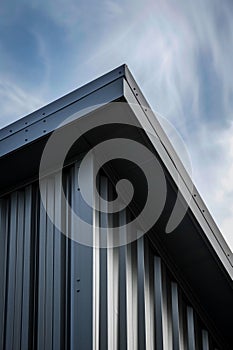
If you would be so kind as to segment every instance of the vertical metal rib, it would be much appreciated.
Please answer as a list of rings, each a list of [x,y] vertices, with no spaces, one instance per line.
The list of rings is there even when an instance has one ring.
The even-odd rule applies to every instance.
[[[15,287],[16,275],[17,253],[17,234],[18,200],[18,196],[16,192],[11,195],[10,202],[11,206],[10,211],[10,225],[8,235],[9,233],[9,239],[8,262],[8,270],[7,293],[7,301],[6,305],[7,305],[6,319],[5,348],[11,350],[12,350],[15,342],[14,335],[14,330],[16,326],[15,317],[15,296],[16,292]]]
[[[118,300],[119,306],[118,329],[118,350],[126,350],[127,348],[127,312],[128,312],[126,300],[126,288],[127,290],[126,283],[126,255],[127,247],[125,242],[122,242],[122,246],[119,247],[119,293]],[[119,214],[119,225],[122,226],[126,224],[126,211],[124,211]]]
[[[171,284],[170,279],[167,273],[166,267],[162,264],[162,289],[163,291],[162,295],[163,299],[162,306],[162,310],[163,330],[163,339],[164,349],[172,350],[173,346],[172,325],[172,321],[171,300]]]
[[[148,241],[144,238],[145,270],[145,279],[144,283],[145,293],[145,331],[146,345],[146,349],[151,350],[155,349],[154,341],[155,337],[154,328],[154,300],[153,271],[153,260],[151,265],[151,257],[150,250],[148,245]]]
[[[113,215],[108,215],[108,235],[107,240],[108,244],[107,253],[107,293],[108,315],[108,349],[117,350],[118,348],[118,329],[119,307],[119,247],[111,247],[112,245],[114,246],[113,236],[111,232],[111,228],[116,224],[117,226],[119,223],[118,217],[114,217]],[[112,199],[113,192],[113,188],[112,184],[108,181],[108,200]]]
[[[33,310],[30,308],[31,296],[31,292],[33,284],[33,281],[31,273],[31,266],[28,261],[33,261],[33,256],[35,253],[34,248],[31,243],[32,237],[32,210],[33,206],[32,195],[32,187],[30,186],[25,189],[25,202],[24,225],[23,252],[23,269],[22,292],[22,307],[21,330],[21,349],[27,349],[31,347],[31,343],[30,339],[31,337],[30,326],[31,328],[30,320],[32,319],[31,315]]]
[[[179,307],[178,292],[178,288],[177,283],[172,282],[171,284],[172,304],[172,316],[173,336],[173,350],[180,350],[180,334],[179,315]]]
[[[62,290],[62,286],[65,286],[65,281],[63,277],[62,271],[65,264],[64,254],[62,256],[62,242],[64,245],[64,240],[62,240],[62,232],[61,234],[55,226],[54,231],[54,275],[53,298],[53,350],[59,350],[63,349],[64,343],[61,336],[61,329],[64,328],[64,319],[62,319],[62,309],[61,307],[64,302]],[[57,175],[55,177],[54,209],[54,216],[56,222],[60,221],[60,223],[64,220],[63,213],[61,206],[61,189],[59,185],[59,179]]]
[[[107,248],[101,248],[100,251],[100,350],[108,350],[108,316],[107,299],[108,301],[107,294]],[[107,189],[108,187],[108,179],[104,176],[100,176],[100,194],[103,198],[107,199],[108,193]],[[101,220],[100,225],[102,227],[107,227],[107,216],[101,212],[100,219]],[[102,239],[102,235],[101,238]]]
[[[138,350],[138,286],[137,263],[137,241],[127,245],[126,250],[126,293],[127,315],[127,350]]]
[[[138,346],[139,350],[144,350],[146,347],[145,326],[145,270],[144,249],[144,239],[142,236],[137,242],[138,253],[137,255],[138,283]]]
[[[40,201],[40,210],[39,233],[38,231],[39,238],[39,242],[38,251],[39,249],[38,258],[38,301],[37,299],[38,305],[38,309],[37,332],[37,349],[45,349],[45,308],[46,304],[45,295],[45,287],[46,289],[45,280],[46,270],[45,266],[46,254],[46,234],[47,236],[46,227],[46,213],[42,203]],[[46,179],[44,181],[43,191],[46,191]]]
[[[99,218],[100,220],[98,211],[93,210],[93,247],[94,245],[93,252],[93,326],[92,324],[93,330],[92,332],[93,336],[93,345],[92,349],[95,350],[99,350],[100,340],[100,284],[100,259],[99,236],[99,223],[100,225]],[[93,199],[94,204],[97,200],[97,198],[93,198]],[[99,187],[99,180],[97,183],[98,189]]]
[[[210,349],[209,344],[209,336],[207,331],[206,330],[202,330],[202,350],[208,350]]]
[[[81,225],[76,225],[74,220],[71,221],[71,238],[75,238],[75,240],[71,240],[71,271],[70,275],[71,291],[71,349],[84,348],[88,350],[92,350],[92,307],[93,295],[92,291],[93,287],[93,247],[85,246],[76,241],[80,234],[84,234],[81,231]],[[86,212],[82,200],[80,191],[78,191],[78,165],[76,164],[74,169],[72,181],[72,204],[71,206],[74,211],[78,212],[81,216],[85,214],[84,219],[90,224],[88,229],[92,230],[92,217],[89,216],[91,212]],[[88,234],[91,232],[85,232]]]
[[[118,344],[118,323],[119,307],[118,303],[119,299],[119,259],[119,252],[118,248],[108,248],[107,251],[107,294],[108,316],[108,349],[117,350]]]
[[[2,285],[0,289],[0,349],[4,349],[4,341],[5,327],[6,308],[7,286],[7,275],[8,241],[8,201],[0,199],[0,279]]]
[[[159,350],[163,350],[164,349],[163,344],[163,324],[162,317],[163,319],[162,312],[163,297],[162,294],[162,275],[161,262],[161,258],[155,255],[154,260],[154,291],[155,303],[154,301],[155,309],[155,318],[156,338],[156,349]]]
[[[16,257],[15,264],[16,262],[15,269],[15,281],[14,312],[14,326],[13,324],[14,332],[13,345],[13,349],[20,349],[21,343],[21,326],[22,306],[21,302],[22,298],[22,289],[23,267],[23,257],[24,249],[23,251],[24,221],[24,195],[23,191],[18,193],[17,210],[17,216],[16,239]]]
[[[179,316],[180,342],[180,350],[186,350],[187,348],[187,324],[186,309],[186,305],[182,297],[182,292],[178,290],[179,294]]]
[[[195,338],[194,321],[194,317],[193,308],[189,306],[187,306],[187,327],[188,345],[188,350],[194,350],[196,349]]]
[[[54,284],[53,286],[54,278],[54,225],[47,216],[46,223],[46,248],[45,246],[46,254],[46,263],[45,286],[45,294],[46,298],[45,303],[46,301],[45,308],[45,344],[49,349],[53,349],[53,311],[54,313],[53,304],[53,300]],[[54,201],[55,187],[54,178],[52,178],[47,180],[47,206],[49,210],[54,213]]]

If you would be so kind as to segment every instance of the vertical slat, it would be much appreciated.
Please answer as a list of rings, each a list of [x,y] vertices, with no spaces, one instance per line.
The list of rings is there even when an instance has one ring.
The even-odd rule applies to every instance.
[[[46,319],[45,321],[46,298],[46,256],[47,258],[46,249],[47,226],[46,224],[47,218],[45,209],[42,202],[40,202],[40,213],[38,239],[38,247],[39,251],[38,256],[38,309],[37,332],[37,349],[45,349],[45,342],[46,340],[45,335]],[[45,198],[47,190],[46,187],[46,179],[44,179],[43,189]]]
[[[162,292],[162,275],[161,262],[161,258],[155,255],[154,260],[154,281],[155,301],[154,303],[155,307],[155,317],[156,337],[156,349],[159,350],[163,350],[164,349],[163,344],[163,324],[162,319],[163,321],[162,308],[163,299]]]
[[[7,284],[7,256],[8,234],[8,214],[9,216],[8,209],[8,201],[0,198],[0,278],[1,282],[0,295],[0,349],[4,349],[4,342],[5,324],[6,310]]]
[[[13,346],[14,344],[14,329],[15,323],[14,325],[15,309],[15,291],[16,293],[15,286],[16,271],[17,257],[17,215],[18,205],[17,194],[16,192],[11,195],[10,200],[10,226],[8,234],[9,234],[8,257],[8,272],[7,293],[6,322],[5,345],[5,349],[14,350]]]
[[[172,282],[171,284],[172,304],[172,316],[173,336],[173,350],[180,350],[180,334],[179,315],[179,307],[178,292],[178,288],[177,283]]]
[[[150,252],[148,244],[148,242],[145,238],[144,240],[145,268],[145,279],[144,283],[145,293],[145,329],[146,345],[146,349],[151,350],[153,350],[155,346],[154,343],[155,338],[154,327],[154,299],[153,294],[154,296],[153,285],[153,262],[151,265],[150,256]]]
[[[119,252],[118,248],[108,248],[107,251],[107,287],[108,311],[108,349],[117,350],[118,344],[118,316],[119,312],[118,308],[118,304],[119,276]]]
[[[77,278],[77,290],[81,291],[77,293],[78,303],[78,321],[79,339],[78,348],[84,349],[91,350],[93,342],[92,336],[93,310],[93,250],[93,242],[90,242],[91,246],[86,246],[78,243],[78,255]],[[93,209],[86,211],[86,207],[83,203],[81,196],[80,191],[76,191],[77,201],[75,206],[81,214],[81,217],[85,217],[85,219],[89,224],[89,228],[85,232],[88,236],[93,238]],[[91,173],[92,179],[92,186],[90,190],[93,195],[93,187],[95,186],[95,179],[93,179],[93,170],[94,164],[92,159],[90,163],[90,167],[87,171]],[[78,163],[75,166],[75,176],[76,186],[78,186]],[[89,335],[87,338],[87,334]]]
[[[33,186],[32,197],[32,220],[33,230],[31,233],[31,241],[32,245],[31,258],[32,263],[31,266],[32,273],[31,288],[32,301],[30,305],[30,309],[31,315],[30,322],[31,326],[30,331],[31,346],[32,350],[37,349],[38,339],[39,334],[38,331],[38,326],[39,300],[39,265],[40,267],[39,260],[39,236],[40,230],[39,226],[40,218],[40,211],[41,205],[40,200],[39,191],[37,186]]]
[[[63,310],[65,318],[65,339],[64,341],[65,345],[65,349],[70,350],[71,348],[71,319],[72,321],[71,314],[71,240],[69,237],[71,237],[71,220],[69,208],[69,203],[71,203],[71,199],[72,181],[71,177],[72,171],[70,168],[69,171],[66,175],[65,190],[66,199],[65,208],[65,226],[66,234],[69,235],[65,239],[65,247],[64,251],[65,257],[65,296],[64,294],[65,300],[65,305],[63,305]]]
[[[186,350],[187,348],[187,324],[186,309],[186,305],[182,297],[182,293],[183,292],[179,291],[179,322],[180,328],[180,350]]]
[[[107,256],[105,247],[100,252],[100,349],[106,350],[107,348]]]
[[[188,345],[188,350],[194,350],[196,349],[195,338],[194,321],[194,317],[193,308],[189,306],[187,306],[187,327]]]
[[[93,323],[92,319],[93,299],[93,295],[92,291],[93,285],[93,271],[92,267],[93,263],[93,248],[88,246],[83,245],[76,241],[72,240],[71,243],[71,349],[84,348],[88,350],[92,350],[92,332],[91,332]],[[89,230],[91,230],[93,236],[93,212],[86,211],[86,207],[83,202],[80,191],[78,191],[78,166],[76,163],[74,170],[72,182],[72,209],[77,211],[79,216],[85,219],[89,224]],[[81,228],[72,221],[71,229],[72,228],[71,240],[73,236],[77,240],[79,236]],[[88,171],[93,172],[92,163]],[[85,232],[87,235],[91,232]]]
[[[15,302],[14,318],[13,323],[14,321],[14,331],[13,348],[16,350],[21,348],[21,328],[22,306],[22,295],[23,287],[22,283],[23,279],[23,266],[24,244],[24,214],[25,216],[24,209],[24,191],[18,192],[17,213],[16,239],[16,264],[15,287],[15,299],[14,304]]]
[[[126,286],[127,292],[126,296],[127,306],[127,350],[138,350],[138,285],[137,262],[137,242],[132,243],[127,245],[126,250]]]
[[[146,347],[145,326],[145,283],[144,285],[145,279],[145,270],[144,249],[144,239],[143,237],[139,239],[138,238],[137,245],[137,259],[138,281],[138,349],[140,350],[144,350]]]
[[[99,212],[93,210],[93,331],[92,329],[93,335],[93,350],[99,350],[100,340],[100,256],[99,239],[100,241],[99,233],[99,229],[100,221]],[[99,178],[96,182],[96,186],[100,189]],[[93,203],[97,205],[97,198],[93,198]]]
[[[107,240],[108,244],[107,253],[107,285],[108,319],[108,349],[117,350],[118,346],[118,328],[119,306],[119,247],[112,247],[113,241],[113,236],[111,233],[111,228],[114,224],[118,224],[118,218],[115,217],[115,221],[113,215],[108,215],[108,235]],[[108,200],[112,199],[113,188],[108,179]]]
[[[53,349],[53,321],[54,313],[53,305],[54,283],[54,226],[50,219],[47,216],[46,235],[46,274],[45,279],[46,277],[45,286],[46,301],[45,318],[45,344],[48,349]],[[54,177],[48,179],[47,184],[47,207],[49,211],[53,213],[53,220],[54,218],[54,207],[55,181]]]
[[[33,281],[31,278],[31,268],[33,268],[31,258],[35,253],[34,249],[31,245],[31,239],[34,232],[32,232],[32,187],[30,186],[25,189],[25,202],[24,225],[24,243],[23,241],[24,246],[23,250],[24,254],[23,259],[23,270],[22,291],[23,295],[22,296],[22,324],[21,349],[28,349],[31,345],[30,340],[32,333],[32,324],[30,324],[31,319],[30,318],[30,314],[32,314],[32,310],[30,305],[31,299],[31,292]]]
[[[62,269],[65,264],[65,260],[62,254],[62,242],[64,245],[65,241],[62,238],[62,234],[55,226],[54,231],[54,275],[53,298],[53,350],[59,350],[63,349],[64,343],[61,336],[61,326],[63,329],[65,325],[65,321],[62,317],[62,313],[61,304],[65,300],[62,300],[62,291],[65,286],[65,282],[62,278]],[[64,208],[61,207],[61,189],[59,185],[59,179],[57,175],[55,177],[54,206],[54,212],[55,222],[59,222],[62,227],[64,220]]]
[[[107,350],[108,342],[108,331],[107,333],[108,326],[107,319],[108,321],[107,312],[107,248],[101,248],[100,253],[100,350]],[[107,199],[108,191],[108,182],[106,176],[100,176],[100,194],[102,197]],[[101,212],[100,219],[100,227],[107,227],[107,216]]]
[[[78,285],[78,281],[80,278],[77,271],[78,261],[78,243],[74,240],[75,236],[75,231],[76,227],[74,225],[73,219],[71,216],[71,231],[70,254],[70,282],[71,286],[70,291],[70,319],[71,325],[70,332],[71,330],[70,339],[70,346],[71,350],[77,349],[78,345],[79,338],[78,319],[77,321],[78,315],[78,294],[80,290]],[[76,174],[76,169],[74,167],[71,174],[71,208],[73,208],[77,202],[76,191],[77,191],[76,178],[75,180]]]
[[[119,310],[118,325],[119,335],[118,350],[126,350],[127,348],[127,313],[128,311],[126,301],[126,292],[127,294],[126,287],[126,255],[127,247],[125,242],[120,243],[122,244],[119,248],[119,302]],[[126,224],[126,211],[122,211],[124,212],[119,213],[119,226],[122,226]]]
[[[40,209],[39,236],[39,255],[38,288],[38,339],[37,343],[39,348],[43,349],[47,347],[52,349],[53,339],[53,287],[54,277],[53,273],[54,263],[54,228],[53,224],[47,216],[46,211],[47,207],[51,209],[50,211],[54,210],[54,178],[49,178],[44,180],[44,188],[46,201],[44,209],[42,202]]]
[[[206,330],[202,330],[202,350],[208,350],[210,349],[209,344],[209,335],[207,331]]]
[[[100,224],[98,224],[99,219],[98,221],[99,214],[95,213],[96,218],[94,220],[94,241],[97,245],[97,246],[93,248],[93,350],[99,350],[100,334],[100,281],[100,248],[98,247],[97,238],[98,232],[96,231],[100,230],[96,227]]]
[[[162,264],[162,287],[163,291],[162,296],[163,296],[162,309],[163,330],[163,337],[164,349],[172,350],[173,346],[172,327],[172,322],[171,301],[171,289],[170,280],[168,276],[166,267]]]

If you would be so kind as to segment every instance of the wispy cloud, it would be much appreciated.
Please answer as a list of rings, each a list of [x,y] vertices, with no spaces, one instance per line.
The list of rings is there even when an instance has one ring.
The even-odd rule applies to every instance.
[[[44,101],[36,96],[34,94],[24,90],[17,85],[13,82],[4,78],[0,83],[0,94],[1,116],[1,128],[8,124],[26,115],[44,105]]]

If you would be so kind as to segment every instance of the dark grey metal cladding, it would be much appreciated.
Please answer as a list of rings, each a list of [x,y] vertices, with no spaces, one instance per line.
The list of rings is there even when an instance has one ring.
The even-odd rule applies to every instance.
[[[119,332],[119,343],[118,350],[125,349],[127,349],[127,314],[126,293],[126,246],[123,246],[119,248],[119,322],[118,326]]]
[[[164,349],[163,342],[163,332],[162,315],[163,301],[162,292],[163,294],[162,287],[162,277],[161,262],[161,258],[155,255],[154,260],[154,291],[155,303],[154,301],[155,309],[155,315],[156,335],[156,345],[157,349],[161,349],[162,350]]]
[[[140,238],[137,242],[137,255],[138,259],[137,260],[138,266],[137,264],[138,278],[138,316],[139,314],[138,321],[138,345],[139,349],[145,349],[146,347],[146,333],[145,324],[146,326],[145,317],[145,275],[144,277],[145,272],[145,268],[144,247],[144,242],[143,238]]]
[[[15,132],[4,129],[4,133],[0,146],[4,157],[0,157],[0,163],[6,172],[0,176],[11,177],[12,193],[0,199],[1,255],[0,275],[2,284],[0,291],[0,339],[1,349],[65,349],[70,350],[79,347],[87,349],[123,348],[143,350],[155,342],[158,349],[179,348],[179,344],[191,348],[203,340],[203,347],[208,348],[218,342],[219,349],[227,349],[209,320],[208,315],[219,327],[218,331],[227,343],[232,345],[231,319],[232,287],[231,259],[227,255],[227,247],[207,217],[200,212],[200,204],[196,200],[191,202],[191,209],[173,236],[164,235],[164,226],[160,225],[150,234],[151,242],[144,237],[137,242],[115,251],[107,250],[98,251],[83,247],[60,234],[48,218],[38,196],[38,186],[35,184],[13,191],[13,187],[20,187],[19,181],[24,178],[31,182],[31,175],[28,171],[33,165],[27,161],[37,153],[35,164],[36,173],[47,132],[51,132],[67,116],[93,103],[107,103],[119,98],[124,98],[129,102],[135,102],[141,106],[140,114],[129,107],[130,115],[143,126],[146,122],[155,127],[160,141],[154,147],[167,171],[169,182],[169,198],[173,201],[176,195],[176,184],[171,178],[177,161],[158,125],[153,124],[154,115],[148,115],[143,108],[145,101],[126,67],[122,66],[98,81],[46,107],[41,115],[42,110],[15,124]],[[78,164],[76,163],[68,168],[65,180],[66,193],[71,203],[84,217],[89,215],[80,198],[77,181]],[[47,179],[47,200],[46,205],[60,211],[60,194],[56,182],[56,176]],[[73,231],[72,220],[65,210],[64,224],[72,237]],[[195,315],[200,315],[202,323],[198,320],[198,327],[208,333],[208,337],[195,332]],[[17,167],[24,173],[21,179],[12,171],[12,164],[18,159]],[[108,183],[106,178],[101,180],[100,186],[103,192],[107,191]],[[198,265],[199,256],[196,251],[202,252],[203,261]],[[141,135],[141,142],[148,144],[148,140]],[[49,126],[44,134],[43,127],[47,122]],[[154,263],[147,257],[156,255]],[[111,272],[115,272],[117,277],[114,281]],[[160,223],[168,218],[164,214]],[[156,249],[156,254],[152,248],[152,242]],[[185,188],[189,190],[188,179]],[[185,298],[190,293],[188,303]],[[93,118],[99,115],[96,110]],[[181,294],[183,303],[179,303]],[[188,229],[189,238],[185,235]],[[154,338],[153,327],[156,334]]]
[[[179,316],[179,309],[178,290],[178,286],[176,283],[172,282],[171,287],[172,308],[172,314],[173,334],[173,349],[175,350],[179,350],[180,348],[180,326],[179,321],[180,323]]]
[[[71,239],[75,233],[71,231],[79,228],[74,227],[71,219],[71,226],[70,259],[70,286],[71,284],[70,297],[71,312],[70,321],[70,343],[71,349],[81,348],[92,349],[92,334],[89,333],[92,328],[92,314],[93,292],[92,275],[93,277],[93,249],[90,247],[82,245]],[[71,208],[77,208],[78,212],[86,220],[91,224],[92,217],[88,217],[88,214],[82,206],[81,193],[80,195],[78,180],[78,164],[76,163],[71,174]]]
[[[195,336],[194,323],[194,315],[193,308],[189,306],[187,308],[187,327],[188,333],[187,331],[188,339],[188,350],[195,350],[196,348]]]
[[[108,298],[107,291],[108,293],[107,283],[108,285],[107,270],[108,266],[107,261],[107,249],[101,249],[100,252],[100,300],[99,298],[100,308],[99,310],[100,314],[100,324],[99,322],[100,332],[99,338],[100,340],[99,345],[100,349],[107,350],[108,348]],[[108,196],[108,182],[107,178],[103,176],[100,180],[100,195],[107,200]],[[107,227],[107,217],[103,213],[100,217],[100,226]]]
[[[113,267],[117,269],[111,258],[112,250],[102,250],[103,259],[100,255],[99,299],[103,303],[100,307],[98,317],[93,321],[93,249],[68,240],[56,230],[46,215],[45,210],[38,202],[37,187],[33,185],[2,199],[0,205],[0,221],[3,247],[6,243],[4,237],[9,237],[7,255],[1,257],[2,266],[1,275],[4,286],[2,293],[6,290],[7,297],[0,300],[1,320],[6,319],[3,323],[3,336],[5,343],[0,349],[55,349],[93,349],[93,328],[97,321],[98,337],[102,346],[98,349],[109,348],[112,340],[115,345],[111,349],[137,349],[149,349],[152,339],[156,340],[155,350],[166,349],[175,344],[179,331],[183,331],[188,339],[190,350],[197,337],[203,337],[195,333],[194,310],[186,301],[185,308],[192,309],[192,315],[179,322],[182,311],[179,300],[177,284],[162,261],[155,253],[147,237],[142,237],[139,241],[120,248],[120,253],[119,280],[110,275]],[[65,183],[66,193],[72,205],[80,208],[80,193],[77,189],[77,177],[78,165],[76,164],[66,172]],[[54,207],[59,206],[59,192],[56,187],[56,176],[47,180],[47,205]],[[64,221],[72,236],[72,223],[67,212]],[[108,183],[105,177],[101,183],[102,191],[107,191]],[[112,334],[111,323],[117,325],[117,334]],[[115,305],[112,296],[113,290],[118,297]],[[212,339],[206,332],[202,343],[207,347],[206,334]],[[38,271],[37,278],[33,271]],[[154,318],[156,327],[152,326]],[[156,334],[154,339],[153,328]],[[57,207],[55,213],[60,211]],[[39,221],[35,220],[38,215]]]
[[[7,260],[8,248],[7,250],[8,244],[8,237],[7,233],[8,229],[8,219],[9,215],[8,212],[9,208],[8,201],[4,201],[0,199],[0,233],[1,231],[0,240],[0,279],[1,283],[0,294],[0,349],[4,349],[4,328],[5,320],[6,314],[5,316],[6,310],[5,304],[7,293]]]
[[[77,119],[89,111],[97,109],[101,105],[111,102],[123,96],[123,89],[122,78],[118,78],[118,79],[87,96],[82,99],[75,102],[69,105],[59,109],[55,111],[45,119],[41,120],[35,122],[29,126],[28,125],[16,132],[9,135],[1,140],[0,141],[0,155],[1,157],[22,147],[34,141],[44,137],[45,135],[50,133],[56,129],[62,123],[68,118],[74,114]]]
[[[30,337],[29,328],[30,314],[32,310],[30,310],[30,299],[31,281],[30,266],[29,262],[32,254],[31,247],[31,231],[32,205],[32,192],[30,187],[25,191],[12,194],[8,202],[10,205],[8,211],[10,218],[9,229],[0,233],[8,238],[7,263],[5,273],[7,273],[7,280],[4,286],[6,295],[5,298],[5,320],[3,329],[5,329],[5,336],[4,347],[7,349],[18,349],[30,347]]]
[[[40,122],[42,126],[45,120],[47,122],[49,116],[53,115],[66,107],[71,106],[78,101],[85,99],[89,95],[93,95],[93,93],[123,76],[125,76],[126,65],[121,65],[123,66],[118,67],[112,71],[96,79],[72,92],[53,102],[42,108],[15,122],[10,125],[0,129],[0,141],[20,131]],[[92,106],[96,103],[101,103],[101,100],[97,100],[93,99],[88,107]],[[87,107],[84,103],[81,108],[81,109]],[[107,94],[108,96],[111,94]],[[77,110],[74,111],[77,112]]]

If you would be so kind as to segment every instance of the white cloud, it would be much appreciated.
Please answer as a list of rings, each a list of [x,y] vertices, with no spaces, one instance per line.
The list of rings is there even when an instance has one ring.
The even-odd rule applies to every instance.
[[[1,128],[11,123],[37,109],[43,105],[43,100],[35,96],[34,94],[24,90],[18,85],[14,82],[7,79],[3,79],[0,83],[0,97],[1,111],[0,126]]]
[[[217,218],[220,228],[224,234],[227,241],[233,251],[233,123],[230,128],[226,132],[221,134],[221,140],[218,142],[222,145],[222,149],[223,153],[222,156],[224,160],[220,165],[220,173],[216,181],[216,187],[213,193],[213,197],[215,217]]]

